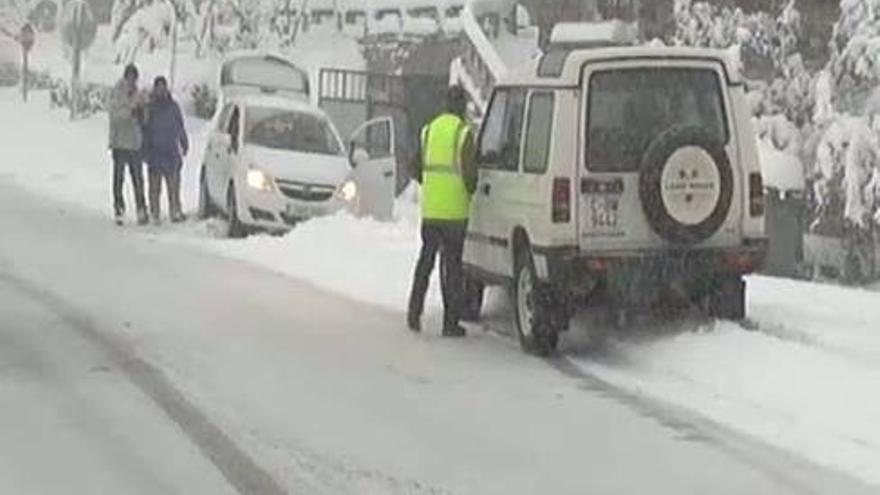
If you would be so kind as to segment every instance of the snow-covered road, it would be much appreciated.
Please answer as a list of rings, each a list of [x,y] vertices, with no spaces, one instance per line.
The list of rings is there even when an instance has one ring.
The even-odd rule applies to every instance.
[[[454,342],[408,334],[401,324],[401,315],[330,294],[264,270],[184,247],[157,242],[137,231],[116,229],[101,218],[76,212],[5,185],[0,186],[0,272],[31,295],[62,309],[65,319],[89,327],[98,344],[143,360],[233,443],[232,450],[241,451],[290,493],[744,493],[868,493],[866,486],[674,408],[617,390],[559,364],[524,358],[512,341],[485,334]],[[200,431],[157,402],[203,453],[213,452]],[[38,352],[54,353],[71,337],[47,338]],[[210,457],[219,471],[236,480],[224,455]],[[131,398],[121,393],[115,398],[120,408],[133,407]],[[150,434],[149,423],[137,424],[137,434]],[[109,363],[110,375],[125,372]],[[6,360],[18,353],[2,353]]]
[[[235,493],[216,470],[162,412],[121,374],[106,351],[96,346],[53,308],[0,274],[0,442],[0,493],[36,494],[49,493],[117,493],[140,494],[171,493]]]
[[[880,400],[874,392],[880,382],[880,295],[872,292],[761,277],[750,278],[751,331],[737,324],[700,322],[665,334],[632,330],[595,349],[579,343],[591,325],[584,319],[563,343],[564,357],[547,362],[522,356],[513,339],[477,331],[464,342],[446,342],[429,335],[413,337],[403,329],[401,312],[418,237],[411,203],[401,204],[399,222],[382,224],[342,216],[308,223],[284,238],[256,237],[240,242],[213,238],[211,224],[193,223],[177,227],[117,229],[109,224],[109,170],[103,117],[67,124],[63,112],[49,112],[39,92],[28,106],[15,101],[15,92],[0,91],[0,128],[6,155],[0,165],[0,273],[43,305],[60,304],[67,315],[153,370],[154,381],[137,385],[164,410],[217,469],[240,488],[271,472],[270,484],[295,493],[799,493],[870,493],[870,489],[849,477],[880,485]],[[198,145],[185,170],[184,202],[193,207]],[[488,326],[509,332],[502,298],[495,297]],[[202,123],[189,122],[197,144]],[[212,446],[213,431],[229,441]]]

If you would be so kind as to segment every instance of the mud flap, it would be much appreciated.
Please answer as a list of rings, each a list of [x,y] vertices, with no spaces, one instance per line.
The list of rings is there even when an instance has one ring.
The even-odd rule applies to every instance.
[[[745,298],[746,288],[746,284],[742,277],[730,277],[719,280],[715,289],[709,299],[709,315],[717,318],[729,320],[743,320],[746,315]]]

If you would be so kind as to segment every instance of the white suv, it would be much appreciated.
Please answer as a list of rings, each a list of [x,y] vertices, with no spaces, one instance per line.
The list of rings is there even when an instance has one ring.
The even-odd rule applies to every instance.
[[[478,317],[483,284],[504,284],[513,287],[518,332],[524,350],[543,355],[555,350],[559,332],[566,329],[577,303],[601,300],[616,310],[660,304],[672,292],[701,304],[712,316],[733,319],[744,318],[745,274],[757,270],[768,248],[764,228],[763,186],[756,144],[738,66],[723,52],[705,49],[629,47],[580,49],[560,47],[547,53],[529,69],[498,82],[484,118],[478,144],[479,182],[473,203],[464,256],[469,279],[468,314]]]

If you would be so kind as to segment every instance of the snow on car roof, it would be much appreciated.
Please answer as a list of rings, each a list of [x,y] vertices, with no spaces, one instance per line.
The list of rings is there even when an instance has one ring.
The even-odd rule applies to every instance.
[[[621,47],[579,48],[573,47],[550,48],[540,59],[531,62],[522,69],[510,73],[499,80],[498,85],[576,86],[580,81],[583,65],[590,63],[610,61],[644,60],[648,62],[663,61],[710,61],[722,64],[728,81],[734,85],[742,82],[738,64],[726,50],[703,48],[652,46],[627,46]]]
[[[251,106],[258,106],[282,109],[287,110],[311,114],[327,118],[327,116],[323,109],[313,104],[303,101],[277,96],[257,94],[251,94],[232,97],[227,102]]]

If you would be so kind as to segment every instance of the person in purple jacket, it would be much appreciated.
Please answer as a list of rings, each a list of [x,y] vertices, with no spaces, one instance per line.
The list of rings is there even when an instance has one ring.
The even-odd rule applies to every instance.
[[[184,158],[188,151],[189,144],[180,107],[172,97],[168,89],[167,80],[161,76],[155,78],[150,99],[146,109],[146,118],[144,128],[144,156],[148,166],[149,178],[149,204],[151,216],[154,223],[159,223],[161,219],[160,199],[163,180],[166,185],[169,205],[169,215],[172,222],[180,222],[186,219],[181,210],[180,193],[181,170]]]

